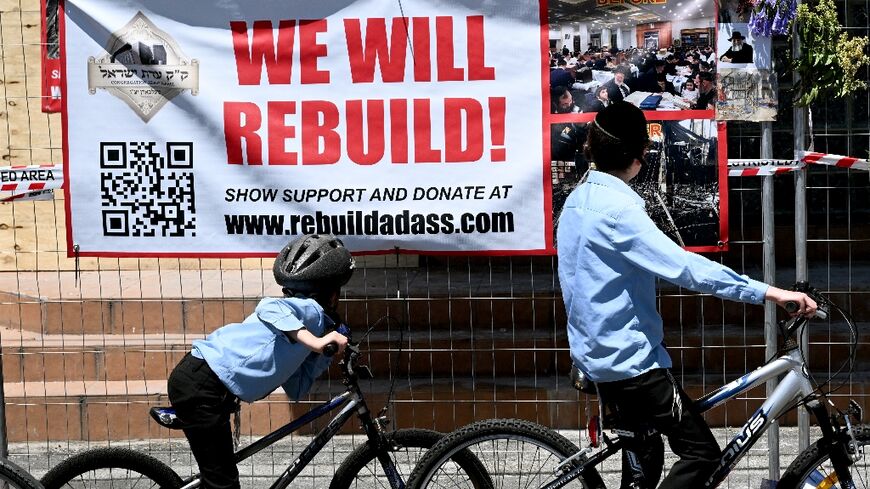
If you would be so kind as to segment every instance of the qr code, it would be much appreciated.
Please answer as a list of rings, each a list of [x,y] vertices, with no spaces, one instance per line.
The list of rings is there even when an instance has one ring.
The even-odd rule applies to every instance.
[[[166,142],[164,151],[154,142],[102,142],[100,146],[101,200],[103,231],[105,236],[127,237],[195,237],[195,212],[193,158],[193,142]]]

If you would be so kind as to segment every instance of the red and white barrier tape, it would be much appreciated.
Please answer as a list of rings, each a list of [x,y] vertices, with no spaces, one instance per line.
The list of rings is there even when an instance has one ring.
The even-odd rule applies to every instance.
[[[16,166],[0,167],[0,191],[5,192],[26,192],[61,188],[63,185],[63,172],[62,165],[46,164],[44,165],[22,165]]]
[[[870,171],[870,162],[866,159],[862,159],[837,155],[813,152],[804,152],[800,155],[802,161],[809,164],[820,164],[845,168],[860,170]]]
[[[799,154],[800,160],[787,160],[739,159],[728,159],[729,176],[759,176],[774,175],[791,172],[803,168],[809,164],[817,164],[849,169],[870,171],[870,161],[862,159],[837,155],[813,152],[804,152]]]
[[[729,176],[758,176],[773,175],[790,172],[803,167],[805,163],[795,160],[757,159],[728,159]]]
[[[16,194],[6,197],[0,198],[0,203],[3,203],[15,201],[33,201],[52,200],[54,197],[54,190],[50,189],[45,190],[40,190]]]

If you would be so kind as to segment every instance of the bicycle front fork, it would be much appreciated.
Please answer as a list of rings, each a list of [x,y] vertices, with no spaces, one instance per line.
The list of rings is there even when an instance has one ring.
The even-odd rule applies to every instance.
[[[836,473],[841,489],[852,489],[856,487],[850,473],[849,467],[855,462],[856,458],[861,456],[860,450],[854,440],[848,413],[844,414],[847,429],[842,429],[835,417],[829,415],[827,408],[817,398],[806,403],[806,407],[817,419],[823,438],[829,446],[830,460]],[[849,454],[851,446],[855,457]]]

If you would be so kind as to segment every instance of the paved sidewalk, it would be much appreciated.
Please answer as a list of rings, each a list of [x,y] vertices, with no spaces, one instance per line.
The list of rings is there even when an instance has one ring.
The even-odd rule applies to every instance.
[[[283,441],[257,455],[240,466],[243,488],[267,488],[312,438],[308,436],[294,436]],[[103,442],[41,442],[28,444],[18,443],[10,446],[10,458],[38,477],[71,454],[91,447],[106,446]],[[335,437],[305,470],[302,475],[291,487],[297,488],[327,488],[335,470],[354,448],[365,441],[364,435],[345,435]],[[189,476],[196,467],[183,439],[145,441],[124,441],[112,443],[113,446],[125,446],[149,453],[168,464],[183,477]],[[768,461],[767,438],[766,434],[741,462],[722,487],[756,489],[761,487],[762,480],[768,476]],[[797,428],[781,428],[780,435],[781,468],[785,470],[798,453]],[[613,457],[600,471],[609,487],[618,487],[619,473],[619,457]],[[736,433],[737,428],[713,429],[722,447]],[[574,443],[579,445],[581,432],[574,430],[560,432]],[[666,462],[668,466],[674,461],[673,456],[668,453]],[[404,472],[411,470],[411,466],[399,467]]]

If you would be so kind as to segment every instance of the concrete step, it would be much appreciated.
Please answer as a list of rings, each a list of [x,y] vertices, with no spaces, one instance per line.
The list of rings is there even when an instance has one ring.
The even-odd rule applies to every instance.
[[[136,270],[122,271],[83,272],[78,283],[71,271],[53,274],[21,273],[0,273],[0,326],[46,334],[204,334],[226,323],[240,321],[252,312],[261,297],[281,295],[265,270]],[[513,268],[495,267],[490,273],[468,276],[469,270],[452,274],[447,270],[420,273],[416,270],[400,270],[403,299],[396,296],[394,270],[361,270],[346,288],[342,314],[352,326],[362,327],[390,316],[397,323],[409,323],[412,330],[450,330],[485,327],[496,328],[513,325],[535,328],[565,324],[564,307],[552,269],[535,270],[534,281],[528,270],[523,273]],[[762,324],[763,307],[742,305],[681,291],[663,283],[659,309],[668,328],[677,328],[682,324]],[[849,306],[856,317],[870,317],[870,302],[862,299],[867,291],[853,291],[851,302],[847,293],[830,294],[835,301]]]
[[[159,427],[146,413],[151,406],[168,404],[165,381],[113,381],[109,382],[54,382],[5,385],[7,429],[9,441],[68,440],[111,440],[163,438],[182,434]],[[472,420],[496,416],[538,417],[544,422],[550,422],[552,413],[560,413],[563,402],[567,411],[576,412],[578,394],[565,380],[531,379],[497,379],[493,381],[475,383],[438,378],[397,380],[394,385],[385,380],[361,382],[371,411],[379,412],[392,388],[394,402],[390,414],[396,426],[426,426],[449,431]],[[308,400],[297,403],[289,402],[283,392],[277,391],[266,398],[253,404],[244,404],[242,414],[242,434],[262,436],[342,391],[341,383],[333,379],[321,379],[312,391]],[[322,421],[302,429],[301,433],[313,433],[323,426]],[[357,421],[346,424],[343,433],[353,433],[359,430]]]
[[[566,332],[563,328],[549,327],[516,331],[483,326],[474,329],[418,331],[381,330],[370,334],[361,347],[374,371],[384,371],[395,362],[400,351],[399,365],[391,370],[402,376],[437,376],[489,378],[509,375],[528,376],[565,372],[570,368]],[[167,378],[170,371],[190,348],[191,343],[205,335],[197,334],[53,335],[0,328],[3,359],[3,375],[6,382],[159,380]],[[727,325],[719,328],[667,330],[666,342],[675,364],[688,373],[715,372],[739,374],[764,363],[766,359],[762,332],[737,325]],[[827,371],[830,365],[838,364],[848,353],[848,338],[842,325],[823,325],[813,335],[808,359],[812,370]],[[859,370],[870,370],[870,344],[860,344],[857,357]],[[358,339],[364,334],[358,330],[355,334]]]
[[[460,376],[529,375],[552,372],[559,357],[565,357],[563,362],[567,369],[567,345],[564,333],[557,336],[548,332],[527,332],[517,339],[506,333],[463,333],[435,332],[404,334],[400,344],[398,335],[377,334],[366,340],[362,346],[368,364],[385,376],[389,370],[401,375],[439,375]],[[3,359],[3,375],[6,382],[107,381],[166,379],[171,371],[199,335],[116,335],[48,336],[17,342],[7,342],[8,334],[4,336]],[[398,358],[399,365],[391,368]],[[333,366],[333,371],[338,374],[337,366]]]
[[[475,420],[496,417],[516,417],[533,420],[554,428],[569,429],[587,425],[587,412],[597,414],[596,400],[574,390],[563,377],[528,377],[496,378],[479,381],[434,377],[423,379],[399,379],[393,384],[384,380],[363,382],[361,386],[371,411],[379,412],[392,388],[393,396],[388,414],[395,426],[409,427],[416,426],[449,431]],[[165,382],[160,381],[51,383],[6,386],[6,412],[9,442],[52,440],[121,440],[178,437],[182,433],[159,427],[146,413],[151,406],[168,404]],[[256,403],[242,405],[242,434],[262,436],[342,391],[343,387],[335,380],[324,379],[317,383],[308,400],[293,404],[279,391]],[[704,415],[712,426],[741,426],[764,401],[764,385]],[[686,392],[695,399],[719,386],[706,384],[698,376],[681,376]],[[855,381],[848,395],[860,401],[865,400],[867,382]],[[311,434],[322,428],[327,417],[299,430],[301,434]],[[796,424],[796,414],[792,412],[779,420],[784,425]],[[357,422],[349,422],[342,433],[355,433],[359,430]],[[849,397],[836,397],[834,402],[844,409]]]
[[[86,299],[74,301],[61,301],[50,299],[35,299],[0,292],[0,325],[12,329],[47,334],[198,334],[207,333],[225,324],[241,321],[254,311],[260,298],[217,298],[195,299],[180,298],[142,299]],[[565,323],[561,299],[551,296],[547,298],[433,298],[404,300],[375,298],[359,299],[352,298],[342,301],[341,313],[350,325],[362,328],[389,316],[395,325],[400,321],[420,330],[447,330],[472,326],[496,327],[513,324],[544,325]]]

